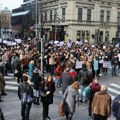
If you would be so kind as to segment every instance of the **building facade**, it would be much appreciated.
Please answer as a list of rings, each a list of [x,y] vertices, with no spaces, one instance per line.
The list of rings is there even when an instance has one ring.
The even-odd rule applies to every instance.
[[[106,42],[111,41],[113,37],[116,37],[116,32],[118,27],[118,23],[120,23],[120,1],[118,0],[111,0],[113,1],[107,0],[48,0],[40,0],[39,3],[39,9],[40,23],[41,25],[44,21],[44,27],[43,25],[44,30],[44,34],[46,39],[60,40],[64,40],[66,41],[71,40],[76,41],[76,40],[80,41],[87,40],[92,43],[93,42]]]

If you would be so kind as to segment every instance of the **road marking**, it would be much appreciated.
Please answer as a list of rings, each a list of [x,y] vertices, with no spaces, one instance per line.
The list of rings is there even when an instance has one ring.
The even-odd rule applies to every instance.
[[[112,83],[110,84],[109,85],[120,89],[120,85]]]
[[[6,84],[15,85],[19,85],[16,80],[16,82],[14,81],[5,81]]]
[[[5,88],[7,90],[18,90],[18,87],[6,85]]]
[[[118,96],[120,93],[120,91],[116,90],[112,88],[108,87],[108,91],[113,92],[111,93],[116,93]]]

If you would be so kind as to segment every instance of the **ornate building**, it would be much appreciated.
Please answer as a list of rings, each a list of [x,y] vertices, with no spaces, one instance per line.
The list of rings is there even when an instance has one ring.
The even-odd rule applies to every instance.
[[[118,24],[120,21],[120,1],[118,0],[38,0],[39,2],[39,19],[40,25],[44,23],[44,26],[42,26],[44,30],[44,34],[46,39],[51,39],[64,40],[66,41],[70,39],[74,41],[77,40],[87,40],[92,43],[93,42],[106,42],[111,41],[113,37],[116,37],[116,33]]]

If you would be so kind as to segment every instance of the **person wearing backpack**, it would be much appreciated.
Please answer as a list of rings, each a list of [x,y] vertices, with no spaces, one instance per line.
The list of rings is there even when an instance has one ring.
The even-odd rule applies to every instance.
[[[31,109],[32,104],[32,100],[34,96],[33,95],[33,90],[31,86],[27,83],[28,79],[28,77],[26,76],[22,76],[23,83],[21,83],[18,87],[18,96],[21,101],[21,112],[22,120],[29,120],[30,109]]]
[[[81,86],[80,99],[81,104],[83,101],[83,92],[84,92],[86,87],[90,84],[88,75],[88,71],[86,67],[86,64],[85,66],[84,64],[83,69],[80,70],[79,74],[80,84]],[[85,101],[84,99],[85,103],[87,100],[85,95]]]
[[[100,91],[101,87],[99,83],[98,77],[97,79],[96,77],[92,83],[90,83],[90,84],[87,88],[86,86],[85,96],[87,97],[88,101],[88,114],[91,119],[92,111],[92,103],[94,95],[96,92]]]
[[[120,95],[116,96],[118,97],[115,97],[112,103],[112,107],[113,115],[115,116],[116,120],[120,120]]]

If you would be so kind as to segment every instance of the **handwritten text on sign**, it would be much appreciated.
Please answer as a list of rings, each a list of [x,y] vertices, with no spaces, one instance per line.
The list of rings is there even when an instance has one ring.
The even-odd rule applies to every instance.
[[[106,68],[111,68],[111,61],[104,61],[103,63],[103,67]]]

